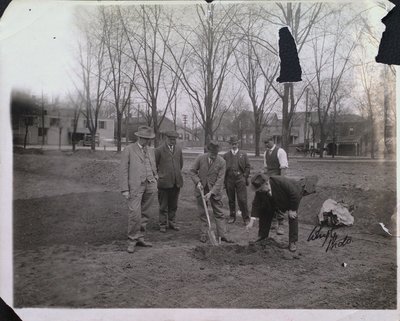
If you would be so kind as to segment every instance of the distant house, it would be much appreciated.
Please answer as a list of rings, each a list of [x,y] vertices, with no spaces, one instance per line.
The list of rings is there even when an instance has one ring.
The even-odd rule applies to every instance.
[[[199,139],[195,132],[188,128],[184,128],[184,126],[178,125],[175,126],[173,121],[167,117],[164,117],[159,129],[160,133],[160,138],[163,139],[165,132],[173,130],[177,131],[179,135],[179,139],[184,145],[188,145],[184,142],[195,142],[199,141]],[[134,135],[138,130],[139,126],[148,126],[148,122],[146,118],[142,117],[131,117],[128,122],[125,117],[122,121],[122,132],[121,136],[123,141],[135,142],[138,138]],[[115,126],[116,129],[116,123]],[[128,139],[125,138],[128,137]]]
[[[64,108],[48,108],[43,111],[44,115],[42,121],[42,115],[19,115],[19,117],[13,117],[12,125],[13,135],[13,140],[15,144],[22,144],[24,140],[26,126],[25,125],[25,119],[30,119],[30,126],[28,127],[27,144],[34,145],[39,145],[43,143],[46,145],[68,145],[72,144],[74,112],[72,109]],[[102,145],[103,143],[114,139],[114,119],[98,118],[97,131],[99,144]],[[83,144],[85,137],[90,134],[85,118],[81,115],[79,116],[75,139],[79,143]]]
[[[335,155],[357,156],[364,155],[368,146],[368,134],[367,121],[359,115],[350,114],[344,115],[337,115],[335,122],[330,119],[328,123],[328,136],[326,140],[324,148],[327,150],[327,154],[330,155],[335,151]],[[317,112],[298,112],[293,115],[290,134],[289,149],[290,154],[296,152],[296,147],[307,148],[320,148],[320,133]],[[282,120],[275,116],[270,123],[264,130],[262,136],[272,136],[276,144],[281,144],[282,134]]]

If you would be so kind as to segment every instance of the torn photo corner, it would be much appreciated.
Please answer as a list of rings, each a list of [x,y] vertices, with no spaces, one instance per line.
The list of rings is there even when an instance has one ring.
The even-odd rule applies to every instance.
[[[397,254],[398,248],[396,233],[397,215],[397,127],[396,66],[375,62],[385,25],[380,21],[394,6],[373,0],[349,1],[151,1],[18,1],[11,2],[0,21],[0,125],[3,133],[0,148],[0,296],[23,321],[72,320],[277,320],[398,320]],[[296,220],[288,219],[288,213],[280,213],[280,222],[266,227],[264,219],[251,219],[255,194],[244,178],[266,170],[274,165],[289,177],[311,178],[301,183],[308,195],[301,199]],[[208,230],[192,179],[207,144],[212,140],[218,143],[220,161],[211,179],[220,178],[210,197],[210,223],[220,246],[212,246],[205,236]],[[319,211],[326,199],[341,200],[354,206],[354,225],[332,229],[318,226]],[[240,152],[230,165],[220,159],[231,150],[234,142]],[[134,161],[129,152],[148,143],[146,156]],[[250,246],[268,229],[265,246]],[[151,127],[151,134],[137,140],[141,126]],[[288,157],[288,168],[279,168],[283,150]],[[263,141],[268,136],[278,149]],[[168,165],[161,174],[160,159]],[[171,183],[162,191],[161,180]],[[345,238],[353,240],[343,247]]]

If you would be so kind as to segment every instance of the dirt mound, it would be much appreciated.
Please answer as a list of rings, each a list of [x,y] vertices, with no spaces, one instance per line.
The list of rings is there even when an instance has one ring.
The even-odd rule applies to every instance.
[[[238,245],[231,245],[213,246],[209,245],[197,246],[192,250],[192,256],[197,259],[202,261],[206,261],[212,264],[225,265],[227,264],[232,265],[249,265],[262,264],[280,261],[281,259],[285,260],[298,259],[299,255],[288,252],[285,245],[281,245],[275,239],[269,239],[262,244]]]

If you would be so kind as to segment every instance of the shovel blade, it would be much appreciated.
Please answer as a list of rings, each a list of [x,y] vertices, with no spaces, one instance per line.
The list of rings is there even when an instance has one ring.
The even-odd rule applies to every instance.
[[[214,231],[208,231],[208,235],[211,245],[216,246],[220,245],[219,244],[216,238]]]

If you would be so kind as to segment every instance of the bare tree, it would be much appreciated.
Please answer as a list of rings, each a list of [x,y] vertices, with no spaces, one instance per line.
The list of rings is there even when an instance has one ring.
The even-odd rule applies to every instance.
[[[174,101],[174,97],[176,96],[179,82],[179,72],[169,73],[167,67],[167,48],[170,42],[173,20],[172,13],[167,10],[167,8],[157,5],[153,6],[143,5],[126,11],[120,14],[120,18],[128,43],[129,50],[125,54],[131,59],[138,70],[141,82],[134,81],[132,83],[142,100],[145,101],[151,114],[151,123],[156,134],[155,145],[157,145],[159,137],[159,128],[170,106]],[[172,67],[173,63],[169,63],[169,67],[176,71],[176,66]]]
[[[315,100],[315,105],[318,116],[320,143],[320,156],[322,159],[324,147],[328,134],[328,127],[327,125],[331,111],[340,88],[343,84],[346,72],[352,67],[350,63],[350,58],[356,45],[356,39],[350,39],[346,36],[349,34],[349,25],[344,20],[339,11],[332,21],[327,19],[321,27],[322,34],[312,39],[313,61],[313,71],[315,79],[308,79],[311,92]]]
[[[68,99],[70,104],[71,104],[73,110],[72,121],[71,119],[72,131],[71,136],[72,150],[75,151],[76,149],[76,145],[78,141],[77,138],[77,130],[80,116],[84,105],[84,101],[80,95],[76,95],[74,96],[70,93],[68,93]]]
[[[231,74],[234,65],[231,58],[238,43],[241,39],[235,33],[235,25],[233,20],[238,9],[238,5],[228,5],[218,10],[214,4],[196,5],[196,22],[189,26],[181,25],[175,25],[175,32],[181,37],[183,44],[179,50],[179,57],[175,48],[169,47],[171,53],[181,74],[179,78],[184,89],[187,94],[195,115],[204,130],[206,144],[212,139],[221,122],[222,118],[231,105],[238,91],[225,101],[226,95],[223,94],[227,89],[226,83],[227,76]],[[185,59],[179,60],[183,55]]]
[[[274,99],[275,97],[272,85],[278,70],[278,65],[277,56],[272,54],[268,51],[260,50],[260,46],[257,45],[262,28],[259,20],[254,12],[254,8],[248,8],[248,10],[244,15],[245,17],[239,25],[244,37],[234,54],[236,61],[238,73],[237,77],[246,90],[252,107],[254,120],[255,156],[260,156],[260,143],[261,133],[267,117],[273,109],[275,103]]]
[[[329,15],[328,11],[324,12],[323,9],[326,6],[322,3],[306,4],[301,2],[297,3],[287,2],[289,3],[278,3],[276,5],[278,10],[263,10],[262,15],[264,19],[272,24],[283,27],[288,26],[296,44],[299,56],[303,47],[309,40],[311,31],[316,25],[322,21]],[[305,91],[305,87],[301,90],[297,101],[295,98],[293,83],[285,83],[283,86],[283,92],[279,89],[274,87],[276,91],[281,98],[282,102],[282,146],[287,152],[290,138],[290,130],[293,116],[297,105]],[[269,41],[262,39],[259,43],[266,43],[266,48],[270,49],[274,45]]]
[[[379,79],[381,79],[380,83],[383,88],[383,91],[379,90],[383,95],[383,108],[384,134],[385,156],[392,156],[394,153],[393,139],[395,136],[394,130],[396,122],[396,116],[394,98],[394,80],[396,76],[396,71],[394,67],[390,65],[384,64],[373,74],[379,73],[379,69],[381,70]],[[361,77],[365,94],[368,98],[370,88],[367,79],[368,75],[363,72],[364,69],[371,69],[371,67],[364,65],[369,63],[365,53],[367,47],[372,48],[376,52],[379,46],[381,36],[368,17],[368,13],[372,10],[381,10],[382,14],[389,12],[388,2],[378,1],[376,5],[370,8],[365,14],[361,15],[362,26],[363,26],[361,37],[363,46],[362,51],[362,60],[356,65],[361,66]],[[365,112],[366,102],[359,104]],[[370,117],[367,118],[371,121]]]
[[[98,122],[98,118],[106,96],[106,91],[110,84],[110,69],[107,63],[107,49],[105,45],[105,36],[106,32],[104,24],[98,23],[98,19],[92,19],[90,23],[84,24],[81,28],[83,32],[83,41],[78,42],[79,52],[79,61],[80,71],[79,76],[81,84],[75,86],[79,94],[85,103],[82,113],[86,118],[86,125],[91,135],[91,149],[95,151],[96,141],[96,137]]]
[[[117,151],[121,151],[122,121],[124,113],[131,101],[131,97],[134,85],[137,64],[128,59],[125,53],[128,49],[128,42],[125,31],[120,19],[121,15],[121,8],[113,6],[111,7],[99,7],[100,22],[104,28],[104,36],[103,38],[107,57],[110,69],[110,80],[109,84],[110,98],[110,102],[115,109],[115,114],[117,122],[116,127]]]

